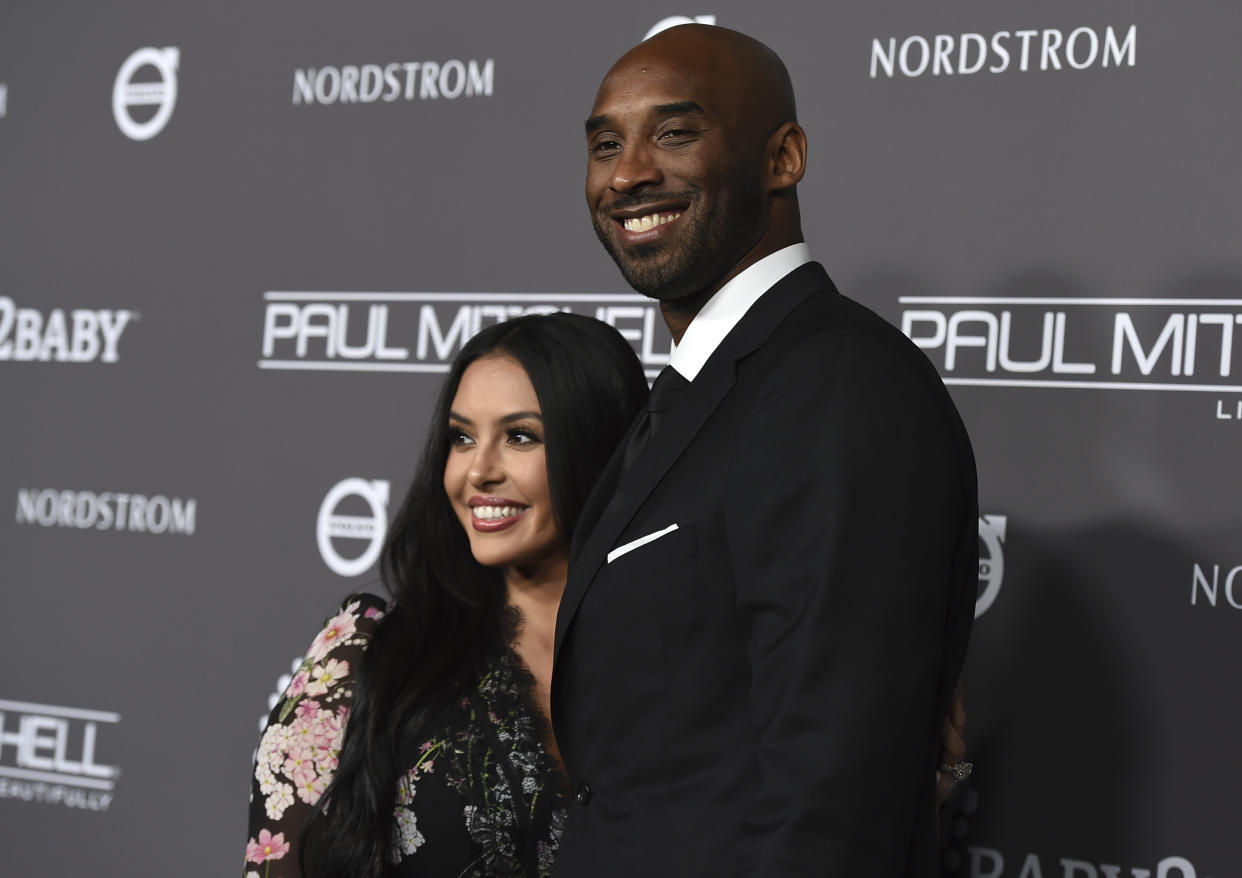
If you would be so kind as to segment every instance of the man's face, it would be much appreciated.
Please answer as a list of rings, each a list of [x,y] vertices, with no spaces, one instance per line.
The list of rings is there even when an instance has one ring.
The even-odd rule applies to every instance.
[[[760,239],[766,220],[759,168],[762,144],[744,136],[748,128],[730,117],[730,104],[712,86],[712,77],[701,66],[641,54],[623,59],[610,73],[599,90],[587,128],[588,164],[586,194],[596,234],[633,288],[648,296],[673,304],[715,287]]]

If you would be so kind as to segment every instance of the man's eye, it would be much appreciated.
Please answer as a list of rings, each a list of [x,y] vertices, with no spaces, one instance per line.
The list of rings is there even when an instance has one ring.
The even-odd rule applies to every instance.
[[[684,141],[693,138],[696,132],[689,129],[670,129],[660,133],[659,139],[663,140]]]
[[[601,139],[592,144],[591,152],[598,155],[612,153],[618,151],[621,147],[620,143],[615,140],[605,139]]]

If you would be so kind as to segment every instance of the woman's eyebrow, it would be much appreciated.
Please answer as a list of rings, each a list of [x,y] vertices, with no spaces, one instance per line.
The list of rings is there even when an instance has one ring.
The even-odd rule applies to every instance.
[[[542,422],[542,417],[539,412],[531,411],[520,411],[506,415],[498,420],[502,423],[509,423],[529,419],[533,419]],[[455,411],[449,411],[449,420],[456,421],[468,426],[474,426],[473,420]]]
[[[527,411],[521,411],[504,416],[501,420],[502,423],[510,423],[521,420],[532,419],[542,422],[542,417],[539,412]]]

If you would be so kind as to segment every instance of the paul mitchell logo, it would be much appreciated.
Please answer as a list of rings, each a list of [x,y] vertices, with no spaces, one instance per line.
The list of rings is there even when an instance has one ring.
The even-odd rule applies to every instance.
[[[901,329],[932,359],[949,385],[1184,391],[1189,392],[1242,392],[1242,378],[1234,354],[1240,336],[1234,328],[1242,324],[1242,299],[1075,298],[1057,297],[909,297],[901,297]]]
[[[1001,589],[1004,571],[1003,545],[1005,538],[1007,516],[999,515],[984,515],[979,518],[980,555],[979,566],[979,587],[975,611],[976,619],[983,615],[993,604]]]
[[[612,295],[580,294],[472,293],[366,293],[266,292],[260,369],[415,372],[446,373],[456,352],[483,327],[527,314],[573,311],[588,314],[614,326],[631,343],[650,377],[668,362],[671,340],[656,303],[635,293]]]
[[[120,772],[119,767],[98,763],[96,759],[101,727],[118,724],[121,716],[117,713],[4,700],[0,700],[0,797],[55,804],[91,810],[107,810]]]
[[[343,577],[355,577],[367,571],[379,558],[387,528],[387,507],[390,489],[389,482],[381,480],[370,481],[355,477],[339,481],[326,495],[319,509],[316,527],[317,544],[323,560],[332,571]],[[333,540],[343,540],[365,544],[361,553],[350,557],[339,552]]]
[[[179,62],[179,49],[175,47],[163,48],[146,47],[133,52],[121,66],[114,82],[112,100],[114,118],[121,132],[134,141],[145,141],[158,135],[169,122],[175,107],[177,95],[177,74]],[[153,68],[159,79],[134,81],[135,75],[145,67]],[[135,118],[132,107],[155,107],[154,113],[148,115],[145,110],[137,115],[146,117],[141,120]]]
[[[196,500],[156,495],[150,496],[134,493],[79,491],[21,488],[17,494],[16,524],[78,529],[115,530],[144,533],[194,535],[196,523]]]
[[[998,31],[988,36],[979,33],[939,34],[928,37],[917,35],[872,39],[869,78],[893,78],[899,74],[904,77],[970,75],[985,71],[991,74],[1069,69],[1082,70],[1095,66],[1106,68],[1135,67],[1137,25],[1131,25],[1121,35],[1110,25],[1102,33],[1088,27],[1079,27],[1068,32],[1055,28]]]
[[[1027,853],[1020,864],[1012,863],[1013,869],[1007,869],[1005,858],[999,850],[972,846],[967,849],[968,878],[1045,878],[1079,878],[1199,878],[1194,865],[1186,858],[1179,856],[1168,856],[1151,866],[1126,868],[1118,865],[1063,857],[1043,860],[1049,864],[1046,870],[1037,853]],[[1210,878],[1205,874],[1201,878]]]
[[[0,295],[0,361],[45,362],[51,361],[81,363],[96,362],[113,363],[119,361],[118,344],[122,334],[130,323],[138,318],[138,313],[130,310],[76,309],[67,312],[59,308],[52,309],[46,314],[34,308],[18,308],[12,298]]]
[[[484,61],[451,59],[446,61],[393,62],[382,65],[372,64],[295,68],[292,101],[293,105],[329,105],[339,103],[364,103],[446,99],[492,97],[494,87],[494,59]]]
[[[664,18],[655,24],[643,37],[644,41],[665,30],[675,26],[697,23],[711,25],[716,25],[716,16],[711,14],[693,16],[675,15]]]
[[[1197,606],[1201,595],[1207,606],[1216,607],[1223,591],[1224,602],[1234,609],[1242,609],[1242,565],[1238,565],[1224,571],[1222,581],[1222,564],[1212,564],[1205,567],[1195,563],[1193,569],[1191,585],[1191,606]]]

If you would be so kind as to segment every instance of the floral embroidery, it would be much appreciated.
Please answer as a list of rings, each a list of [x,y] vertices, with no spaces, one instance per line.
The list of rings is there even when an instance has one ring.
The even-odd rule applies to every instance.
[[[434,733],[417,747],[417,760],[399,780],[394,798],[392,859],[400,875],[405,873],[405,861],[420,874],[451,874],[469,878],[520,876],[546,878],[550,873],[566,820],[564,781],[544,749],[548,730],[532,699],[533,680],[505,640],[499,639],[475,683],[432,724]],[[251,831],[259,830],[246,849],[246,864],[264,864],[263,878],[299,878],[296,860],[300,828],[335,773],[353,696],[352,674],[383,612],[365,595],[361,600],[351,598],[316,637],[262,735],[255,763]],[[419,806],[442,808],[455,797],[461,837],[431,845],[432,854],[424,853],[427,840],[419,821]],[[466,857],[466,861],[444,862],[446,856]],[[429,785],[438,787],[419,796],[419,790]],[[294,857],[279,863],[292,848]],[[264,816],[277,824],[262,826]],[[442,818],[430,825],[444,827]]]
[[[312,696],[318,696],[325,695],[333,684],[347,675],[349,671],[349,666],[348,662],[330,659],[323,664],[316,664],[310,674],[309,681],[305,688],[305,694]]]
[[[393,862],[399,862],[404,857],[415,853],[425,840],[417,825],[416,815],[412,807],[416,786],[411,778],[422,765],[429,771],[435,764],[431,761],[425,761],[431,742],[423,747],[424,755],[414,769],[398,782],[397,805],[394,816],[395,824]]]
[[[357,610],[361,603],[354,602],[341,611],[338,615],[329,620],[313,642],[307,653],[307,663],[321,660],[338,644],[345,641],[356,632]]]
[[[259,834],[258,840],[251,839],[246,849],[246,861],[258,864],[263,863],[268,860],[282,859],[290,849],[290,844],[284,840],[283,833],[272,834],[264,828]]]
[[[337,766],[352,692],[347,684],[350,666],[348,661],[327,657],[332,650],[347,645],[363,646],[366,638],[356,636],[361,601],[351,601],[335,616],[326,623],[285,692],[275,722],[268,725],[261,739],[256,758],[255,775],[267,818],[279,821],[296,798],[309,805],[316,804]],[[285,724],[291,713],[295,716],[292,722]],[[367,618],[378,618],[382,614],[376,613]]]
[[[563,782],[544,749],[546,730],[529,697],[534,681],[509,648],[497,649],[474,690],[461,697],[448,721],[452,734],[425,742],[420,749],[420,758],[399,784],[397,835],[403,837],[402,812],[413,813],[411,802],[419,782],[436,772],[466,800],[462,812],[473,858],[459,874],[465,878],[486,878],[490,876],[523,876],[532,865],[540,876],[548,876],[563,829],[566,811],[556,797]],[[413,852],[395,844],[404,856]]]

